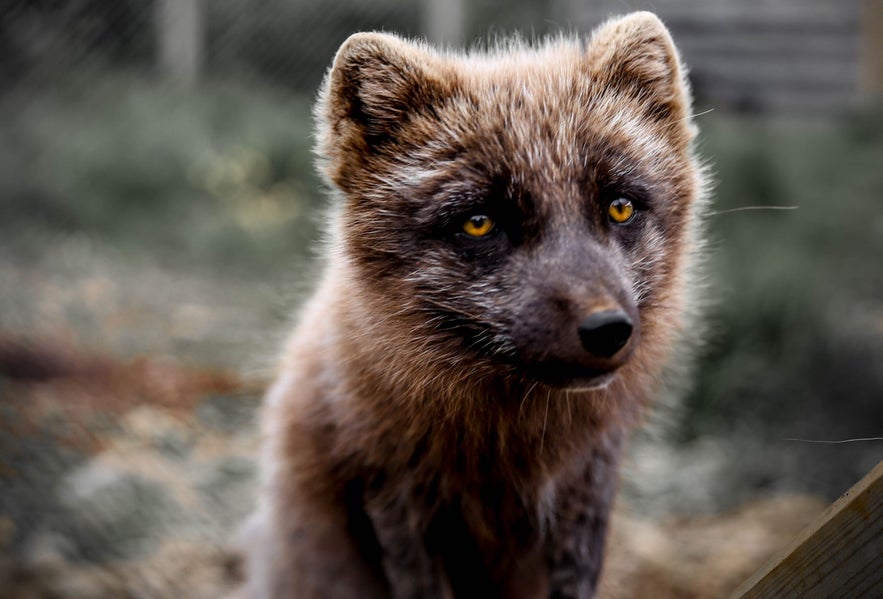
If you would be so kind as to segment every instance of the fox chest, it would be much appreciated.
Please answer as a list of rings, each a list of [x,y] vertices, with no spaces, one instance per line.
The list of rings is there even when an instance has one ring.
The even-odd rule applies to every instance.
[[[466,491],[454,497],[441,498],[431,493],[420,493],[366,495],[363,506],[370,539],[362,544],[369,557],[390,584],[393,597],[538,597],[546,594],[547,540],[538,507],[518,497],[504,486],[491,484],[472,492]]]

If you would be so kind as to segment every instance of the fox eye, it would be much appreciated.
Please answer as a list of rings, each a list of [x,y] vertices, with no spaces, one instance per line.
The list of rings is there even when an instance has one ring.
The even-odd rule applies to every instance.
[[[635,217],[635,209],[633,203],[629,200],[625,198],[617,198],[608,206],[608,215],[611,221],[621,225],[629,223]]]
[[[465,233],[473,237],[483,237],[492,231],[494,227],[494,221],[488,216],[479,214],[471,216],[463,223],[462,228]]]

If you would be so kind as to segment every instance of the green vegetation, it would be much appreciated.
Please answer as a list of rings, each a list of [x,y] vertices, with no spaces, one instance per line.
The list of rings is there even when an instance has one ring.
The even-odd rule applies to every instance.
[[[836,130],[831,128],[803,129],[785,126],[765,128],[756,123],[708,120],[705,124],[705,154],[713,158],[717,175],[715,212],[709,219],[714,251],[709,270],[711,300],[709,348],[700,365],[697,388],[689,400],[686,435],[695,435],[713,425],[726,430],[733,421],[751,422],[796,436],[823,439],[879,435],[883,430],[883,416],[875,407],[883,393],[883,379],[879,368],[883,355],[883,271],[880,260],[883,255],[883,132],[878,121],[856,122]],[[725,212],[734,207],[753,206],[796,206],[796,210]]]
[[[309,218],[321,196],[312,163],[308,99],[284,95],[267,86],[211,82],[194,91],[175,90],[143,76],[117,75],[62,80],[50,91],[7,98],[0,130],[3,146],[17,149],[3,159],[3,212],[11,215],[0,224],[8,236],[22,230],[84,232],[119,252],[150,255],[164,263],[214,265],[229,272],[247,273],[273,264],[285,255],[304,256],[313,234]]]
[[[209,81],[191,91],[168,88],[143,75],[82,72],[41,89],[23,89],[2,99],[0,115],[0,244],[6,265],[17,264],[26,274],[0,273],[5,293],[2,326],[50,326],[45,317],[8,316],[30,310],[29,290],[14,282],[45,275],[65,259],[67,237],[87,237],[95,256],[112,256],[115,264],[130,265],[127,280],[113,282],[139,299],[129,311],[156,319],[117,345],[135,353],[152,349],[185,356],[202,343],[198,356],[221,354],[220,363],[236,365],[239,354],[267,345],[264,335],[283,329],[277,281],[307,278],[310,249],[316,241],[317,210],[325,200],[313,167],[310,107],[312,100],[260,83]],[[710,218],[708,341],[699,361],[693,391],[685,401],[677,437],[684,443],[710,434],[724,437],[738,430],[775,443],[788,436],[824,439],[882,435],[883,359],[883,129],[875,113],[841,127],[760,124],[713,113],[700,117],[702,153],[710,159],[716,179],[714,213]],[[826,468],[840,472],[844,482],[819,484],[820,490],[842,489],[865,468],[854,452],[838,460],[826,453]],[[195,291],[176,292],[169,280],[211,280],[212,309],[226,301],[226,312],[205,311]],[[65,327],[101,327],[102,314],[112,312],[101,307],[60,316]],[[795,210],[726,211],[743,206],[798,206]],[[797,459],[812,467],[815,448],[806,447]],[[101,282],[121,276],[118,268],[99,272]],[[254,328],[254,344],[241,342],[243,331]],[[867,458],[874,446],[850,446]],[[243,318],[253,308],[262,318]],[[84,282],[82,298],[94,292]],[[77,275],[68,267],[66,285]],[[781,469],[798,470],[793,460]],[[261,284],[271,292],[254,293]],[[145,278],[144,264],[155,273]],[[161,340],[172,338],[171,350]]]

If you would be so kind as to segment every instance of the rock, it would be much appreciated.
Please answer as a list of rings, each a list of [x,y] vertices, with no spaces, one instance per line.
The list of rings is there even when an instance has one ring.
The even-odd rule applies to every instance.
[[[61,484],[59,499],[63,507],[62,512],[54,521],[54,529],[71,540],[77,558],[94,561],[128,558],[148,552],[174,525],[182,520],[181,509],[161,485],[133,474],[112,469],[94,461],[72,472]]]
[[[217,522],[223,530],[229,530],[243,520],[251,510],[254,504],[254,495],[257,488],[257,466],[254,459],[246,456],[230,455],[216,460],[204,468],[197,483],[197,487],[213,520]]]
[[[185,458],[196,442],[196,433],[193,428],[180,418],[161,408],[148,405],[141,405],[131,410],[122,418],[120,423],[122,428],[120,435],[128,441],[141,441],[159,450],[170,457],[179,458]]]
[[[225,434],[232,434],[251,426],[255,419],[259,402],[252,397],[232,394],[211,394],[199,403],[196,409],[196,416],[199,424]]]
[[[45,530],[40,530],[30,535],[25,544],[23,551],[24,560],[35,567],[42,569],[51,569],[76,556],[76,547],[72,541],[59,533]]]

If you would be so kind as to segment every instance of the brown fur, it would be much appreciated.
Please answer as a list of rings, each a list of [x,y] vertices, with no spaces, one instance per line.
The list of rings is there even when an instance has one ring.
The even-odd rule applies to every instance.
[[[552,39],[533,49],[517,42],[469,55],[443,54],[387,34],[354,34],[338,52],[316,108],[322,171],[341,196],[329,221],[328,260],[324,275],[284,353],[279,378],[266,399],[264,485],[249,551],[248,588],[253,597],[444,597],[449,596],[592,597],[600,571],[608,514],[615,488],[617,460],[628,432],[637,424],[683,334],[702,176],[693,154],[689,95],[677,55],[664,25],[647,12],[608,22],[585,44],[570,38]],[[610,360],[588,359],[575,331],[587,313],[618,306],[637,324],[628,345]],[[493,214],[500,231],[484,240],[464,239],[456,225],[474,213]],[[606,204],[619,195],[634,199],[640,210],[636,223],[620,227],[607,221]]]

